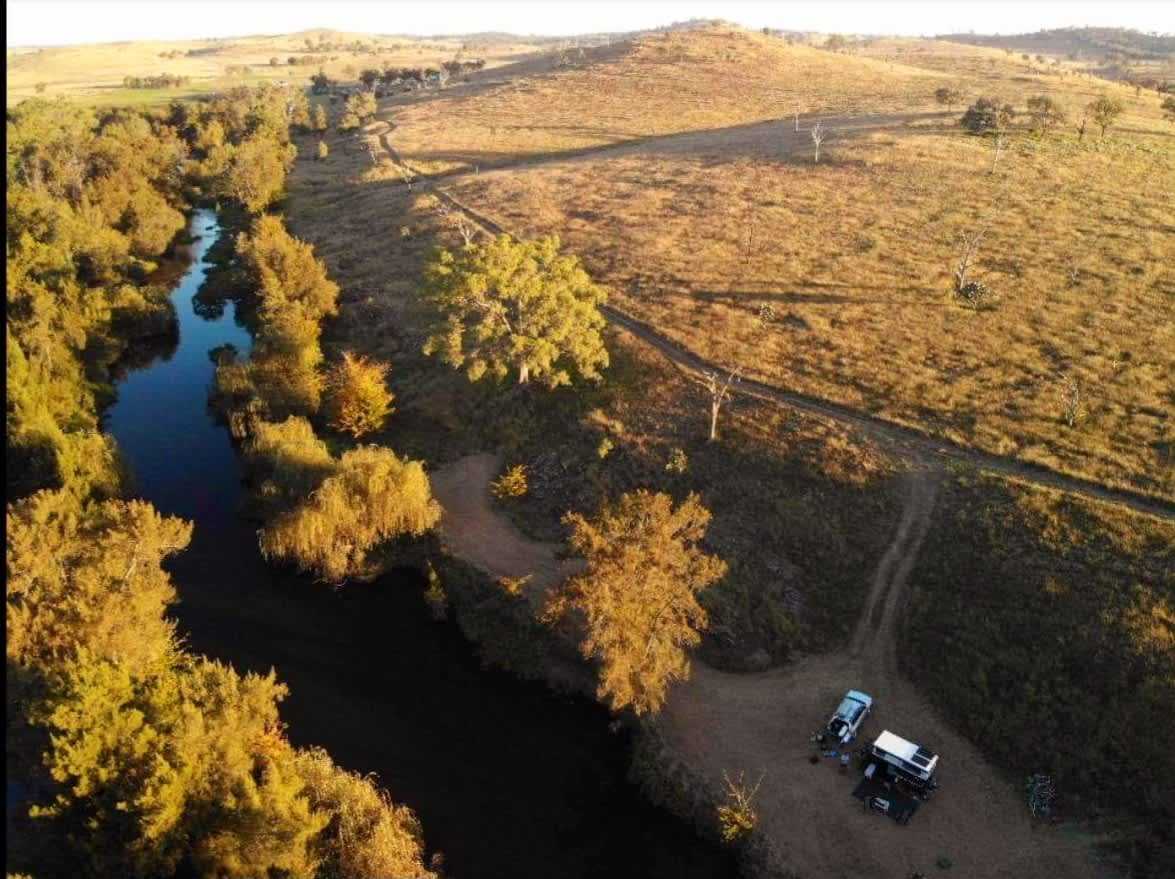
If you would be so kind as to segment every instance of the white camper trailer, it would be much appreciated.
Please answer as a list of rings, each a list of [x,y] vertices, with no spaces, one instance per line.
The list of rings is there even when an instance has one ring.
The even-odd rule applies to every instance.
[[[869,749],[870,756],[884,765],[890,775],[910,785],[924,798],[938,786],[935,775],[939,759],[937,755],[907,740],[888,731],[883,731],[877,738]]]

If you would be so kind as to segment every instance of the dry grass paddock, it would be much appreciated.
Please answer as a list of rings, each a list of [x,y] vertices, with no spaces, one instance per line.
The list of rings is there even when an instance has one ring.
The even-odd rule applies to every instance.
[[[1175,495],[1171,420],[1175,325],[1170,318],[1175,285],[1175,129],[1158,114],[1157,99],[1086,78],[1040,73],[1017,80],[1016,65],[997,50],[910,41],[925,69],[828,53],[751,34],[710,31],[646,40],[575,70],[538,75],[519,84],[388,108],[393,144],[409,162],[453,169],[490,158],[477,174],[452,175],[444,184],[462,199],[522,235],[556,232],[611,289],[614,302],[706,357],[745,366],[760,379],[854,406],[975,446],[1073,474],[1170,498]],[[1128,111],[1103,141],[1091,123],[1081,143],[1071,125],[1041,140],[1019,129],[993,174],[991,140],[964,135],[951,114],[931,104],[934,86],[960,81],[971,94],[999,92],[1023,108],[1027,95],[1050,92],[1074,117],[1094,95],[1107,92],[1124,97]],[[808,107],[822,108],[829,133],[819,165],[813,162],[812,117],[760,122],[788,107],[789,68],[766,63],[768,53],[825,66],[838,77],[803,77]],[[960,234],[986,229],[975,274],[995,292],[994,307],[979,312],[958,305],[950,291]],[[720,46],[742,47],[708,79],[696,56],[724,58]],[[1081,399],[1076,424],[1067,425],[1065,395],[1075,381]],[[675,91],[676,77],[710,93],[707,105]],[[606,143],[611,136],[630,145],[560,156],[559,151]],[[741,83],[746,99],[724,101],[720,83]],[[765,337],[755,327],[763,308],[775,316]],[[585,125],[574,133],[561,120],[576,109]],[[496,142],[477,119],[499,119]],[[634,72],[659,62],[665,70]],[[944,80],[951,58],[958,73]],[[861,92],[848,102],[854,78]]]
[[[698,491],[715,515],[710,540],[731,564],[731,573],[709,599],[713,623],[706,656],[728,668],[778,661],[796,648],[821,649],[843,643],[865,597],[868,570],[888,538],[899,509],[894,462],[875,445],[837,423],[792,413],[766,403],[734,402],[722,418],[720,443],[707,444],[706,402],[701,391],[662,356],[623,333],[610,333],[611,368],[602,386],[548,393],[469,384],[464,375],[420,354],[429,315],[418,297],[420,272],[427,253],[439,243],[454,247],[460,240],[435,209],[435,198],[418,188],[408,192],[394,167],[382,157],[375,165],[353,138],[330,134],[330,159],[319,163],[301,148],[285,209],[292,233],[312,242],[341,287],[340,317],[328,325],[324,341],[329,353],[349,348],[390,361],[397,409],[380,440],[435,467],[481,449],[499,450],[508,463],[530,465],[534,490],[525,500],[503,506],[525,533],[543,540],[561,541],[560,516],[569,509],[592,510],[605,497],[640,485],[675,492]],[[689,465],[683,474],[665,467],[675,448],[684,451]],[[606,437],[611,450],[602,458],[598,448]]]

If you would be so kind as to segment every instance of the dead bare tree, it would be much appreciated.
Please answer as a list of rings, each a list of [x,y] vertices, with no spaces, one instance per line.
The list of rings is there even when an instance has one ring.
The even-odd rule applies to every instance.
[[[821,122],[817,122],[811,130],[811,137],[815,147],[815,152],[814,159],[815,163],[819,162],[821,144],[825,141],[827,135],[827,131],[823,126]]]
[[[740,226],[740,239],[739,243],[741,259],[740,272],[736,275],[732,274],[731,281],[732,287],[737,282],[745,285],[751,273],[752,266],[757,257],[761,255],[764,249],[764,242],[760,234],[758,219],[753,204],[748,204],[744,210]]]
[[[955,294],[967,304],[978,310],[987,298],[990,291],[981,281],[970,280],[969,274],[976,256],[986,234],[986,228],[982,227],[962,234],[959,239],[960,253],[953,273]]]
[[[998,162],[1007,144],[1007,133],[1001,130],[997,130],[994,135],[993,148],[993,161],[990,173],[994,174],[996,170]]]
[[[1073,428],[1083,415],[1082,408],[1082,395],[1081,386],[1074,376],[1070,374],[1063,377],[1060,391],[1063,419],[1068,427]]]
[[[712,442],[717,439],[717,428],[719,415],[722,407],[730,398],[732,385],[740,381],[743,370],[742,365],[726,370],[708,369],[692,379],[705,390],[709,397],[710,405],[710,423],[708,440]]]
[[[478,230],[465,213],[442,199],[438,198],[436,205],[437,212],[446,223],[454,228],[462,238],[465,248],[471,246]]]
[[[800,132],[799,120],[801,109],[797,104],[794,113],[794,128],[795,132]]]

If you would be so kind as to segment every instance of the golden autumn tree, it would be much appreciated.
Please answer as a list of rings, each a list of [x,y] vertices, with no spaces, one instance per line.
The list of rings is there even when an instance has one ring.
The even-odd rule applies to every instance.
[[[393,411],[394,396],[387,388],[386,377],[390,369],[388,364],[345,351],[341,359],[332,368],[325,379],[326,395],[326,415],[332,428],[357,438],[380,429]]]
[[[559,254],[559,237],[551,236],[531,241],[518,241],[504,234],[483,245],[470,244],[456,253],[440,249],[426,268],[426,292],[441,316],[424,347],[425,354],[435,354],[452,367],[464,369],[472,382],[488,374],[500,380],[515,372],[521,385],[533,378],[552,388],[571,383],[573,369],[586,379],[598,379],[609,361],[601,333],[605,323],[599,307],[606,300],[605,292],[591,280],[575,256]]]
[[[339,288],[329,277],[325,265],[315,256],[312,246],[289,234],[279,216],[262,216],[255,221],[249,233],[238,236],[238,250],[250,281],[257,287],[260,300],[257,340],[249,370],[252,380],[274,414],[303,414],[317,411],[320,403],[321,378],[317,370],[323,358],[319,343],[322,319],[336,314]]]
[[[313,809],[331,816],[331,821],[315,840],[313,848],[319,862],[317,876],[326,879],[333,877],[363,877],[367,879],[428,879],[435,876],[423,864],[423,832],[419,821],[409,807],[395,804],[371,779],[338,767],[323,749],[311,748],[297,753],[297,768],[306,785],[305,790]]]
[[[300,506],[279,516],[261,531],[260,546],[266,557],[289,560],[333,583],[363,569],[369,551],[382,542],[406,535],[419,536],[433,527],[440,517],[440,507],[432,497],[429,480],[421,462],[400,459],[392,450],[377,446],[363,446],[344,453],[333,472]]]
[[[6,596],[7,658],[11,664],[47,669],[73,659],[81,648],[100,658],[142,666],[158,661],[174,648],[174,625],[165,615],[166,607],[175,600],[175,590],[162,561],[187,546],[193,529],[189,522],[161,515],[147,502],[110,500],[83,509],[65,492],[42,491],[7,508]]]
[[[712,515],[693,493],[674,509],[671,496],[637,489],[604,506],[593,520],[570,512],[563,519],[572,528],[569,549],[586,560],[586,570],[568,580],[550,599],[543,614],[550,623],[572,611],[581,617],[585,632],[580,647],[584,656],[600,662],[599,696],[608,700],[614,710],[630,708],[636,713],[657,712],[663,705],[670,682],[689,677],[688,649],[697,645],[709,620],[696,595],[723,577],[728,567],[722,560],[698,547]]]

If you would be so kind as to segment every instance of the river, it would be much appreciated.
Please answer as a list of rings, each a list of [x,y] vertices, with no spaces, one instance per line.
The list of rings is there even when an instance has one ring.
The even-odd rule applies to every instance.
[[[343,767],[376,775],[395,800],[413,807],[423,823],[427,851],[443,853],[446,874],[454,879],[632,877],[686,879],[735,875],[732,855],[698,838],[684,823],[646,803],[625,778],[629,743],[609,730],[608,712],[586,699],[559,696],[541,685],[485,668],[453,622],[434,623],[423,604],[420,573],[401,569],[371,584],[352,584],[338,591],[268,567],[259,555],[253,526],[236,514],[243,494],[240,465],[228,432],[210,413],[206,400],[215,369],[209,351],[227,343],[247,354],[251,341],[229,302],[219,316],[194,307],[193,299],[209,271],[204,258],[220,231],[214,212],[200,209],[191,217],[188,265],[172,295],[178,322],[178,344],[126,370],[104,422],[132,469],[136,493],[165,513],[193,520],[196,529],[190,548],[168,564],[180,597],[173,611],[188,647],[244,670],[267,671],[272,667],[291,690],[281,710],[294,745],[323,745]]]

